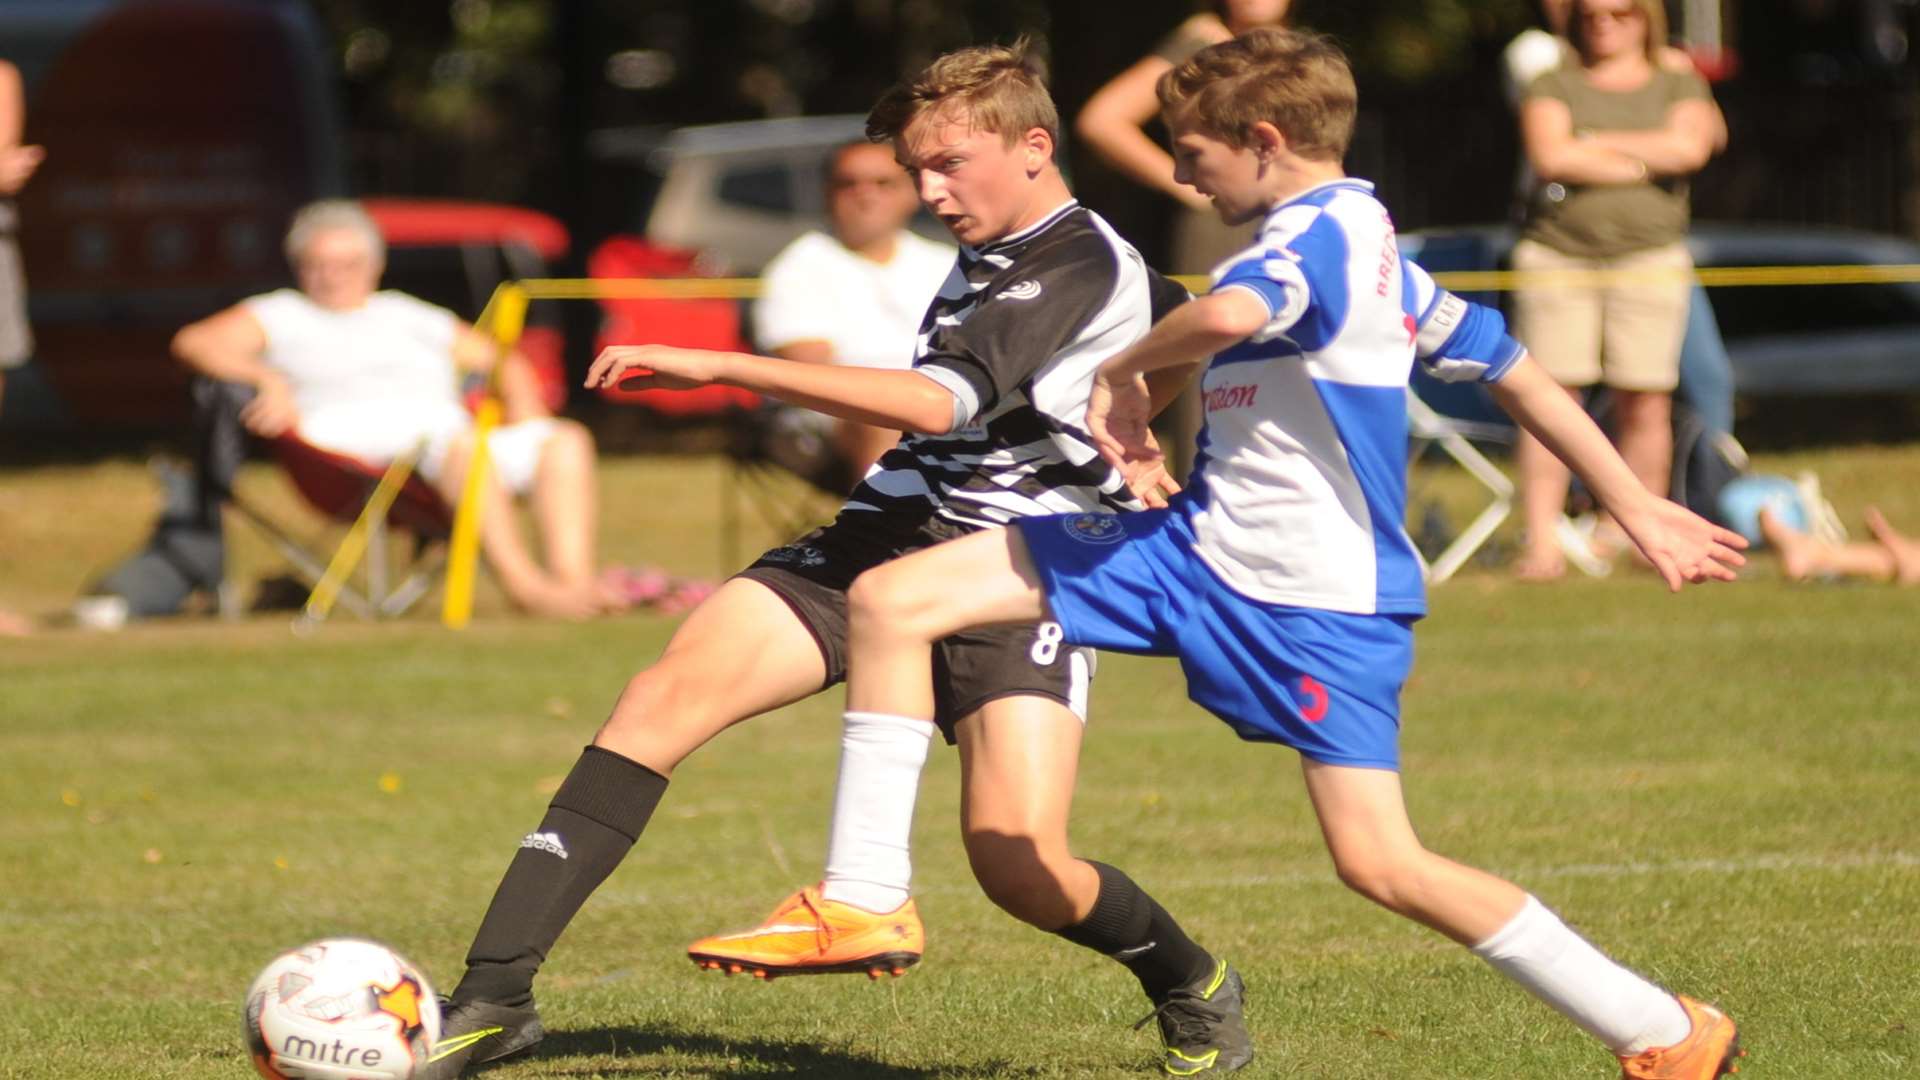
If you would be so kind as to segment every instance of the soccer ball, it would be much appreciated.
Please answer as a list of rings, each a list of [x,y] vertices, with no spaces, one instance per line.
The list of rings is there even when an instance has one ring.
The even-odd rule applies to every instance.
[[[278,956],[255,978],[244,1003],[244,1038],[257,1071],[271,1080],[406,1080],[425,1059],[441,1028],[438,1001],[423,974],[398,954],[375,942],[352,939],[329,939],[308,944]]]

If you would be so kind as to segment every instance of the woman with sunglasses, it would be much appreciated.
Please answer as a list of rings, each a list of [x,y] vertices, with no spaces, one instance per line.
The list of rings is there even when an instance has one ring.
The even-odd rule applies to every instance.
[[[1685,243],[1689,217],[1688,181],[1724,142],[1724,126],[1706,83],[1696,72],[1663,62],[1668,27],[1662,0],[1577,0],[1567,31],[1574,60],[1534,80],[1521,107],[1521,140],[1535,179],[1513,268],[1563,274],[1517,291],[1514,301],[1515,330],[1554,377],[1572,393],[1602,383],[1613,392],[1614,440],[1639,479],[1658,495],[1666,493],[1672,460],[1671,403],[1688,312],[1692,264]],[[1550,580],[1566,569],[1552,529],[1565,501],[1569,479],[1565,467],[1537,441],[1522,433],[1516,451],[1528,537],[1517,571],[1523,579]]]

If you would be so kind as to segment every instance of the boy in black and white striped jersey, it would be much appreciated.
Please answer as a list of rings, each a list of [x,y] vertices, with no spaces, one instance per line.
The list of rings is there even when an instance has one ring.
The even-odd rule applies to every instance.
[[[869,137],[891,143],[924,202],[964,247],[925,317],[912,370],[853,369],[660,346],[612,347],[595,360],[587,385],[682,387],[724,382],[850,419],[910,433],[872,469],[833,524],[765,555],[692,613],[657,664],[636,676],[555,797],[536,833],[568,854],[537,844],[518,852],[471,948],[430,1078],[529,1047],[541,1036],[531,997],[532,976],[568,920],[639,836],[678,761],[728,725],[815,693],[845,677],[847,588],[862,571],[904,553],[1030,514],[1139,508],[1132,491],[1174,488],[1169,479],[1123,475],[1100,456],[1082,423],[1092,376],[1102,361],[1142,337],[1157,314],[1187,299],[1096,216],[1073,201],[1055,164],[1058,114],[1024,45],[960,50],[885,95],[869,117]],[[1239,983],[1123,872],[1070,854],[1066,827],[1093,658],[1061,645],[1057,626],[1030,624],[974,631],[942,642],[936,666],[937,724],[962,753],[967,850],[983,889],[1014,916],[1120,960],[1134,972],[1164,1018],[1204,1012],[1215,1040],[1204,1067],[1234,1068],[1252,1055],[1239,1020]],[[852,970],[899,973],[921,956],[924,934],[907,892],[908,836],[920,768],[935,724],[849,717],[825,881],[794,893],[759,929],[698,941],[689,951],[705,966],[770,975]]]

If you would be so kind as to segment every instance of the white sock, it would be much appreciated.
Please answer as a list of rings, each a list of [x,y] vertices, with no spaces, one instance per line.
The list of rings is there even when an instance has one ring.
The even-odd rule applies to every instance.
[[[1621,1056],[1682,1042],[1690,1032],[1691,1024],[1676,998],[1603,955],[1530,894],[1520,912],[1494,935],[1471,950]]]
[[[842,750],[822,893],[823,897],[878,913],[892,912],[908,900],[911,873],[910,834],[919,781],[935,726],[929,721],[885,714],[848,711],[844,718]]]

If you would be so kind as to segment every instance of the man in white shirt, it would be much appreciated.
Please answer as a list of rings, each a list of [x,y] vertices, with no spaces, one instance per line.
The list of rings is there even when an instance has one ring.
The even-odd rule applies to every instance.
[[[492,341],[445,310],[397,291],[377,291],[386,249],[376,225],[356,202],[328,199],[296,213],[285,244],[300,286],[254,297],[180,330],[173,341],[174,356],[204,375],[254,388],[240,418],[252,433],[269,439],[291,431],[312,445],[381,466],[418,447],[420,472],[450,500],[458,499],[472,446],[472,418],[461,402],[462,375],[489,371],[496,355]],[[506,420],[487,442],[491,462],[482,524],[482,549],[513,604],[531,613],[580,619],[625,607],[616,590],[595,580],[595,450],[590,432],[576,423],[547,415],[535,377],[522,357],[509,356],[500,378]],[[530,497],[544,547],[545,565],[533,558],[511,510],[515,495]]]
[[[913,186],[888,146],[862,141],[843,145],[830,157],[826,175],[827,209],[832,235],[811,230],[793,241],[765,268],[763,294],[754,309],[755,337],[768,353],[795,361],[878,368],[909,368],[926,307],[955,265],[955,248],[920,237],[904,227],[919,205]],[[783,433],[825,440],[830,460],[827,469],[799,468],[825,486],[849,489],[899,437],[897,432],[809,412],[776,420]]]

